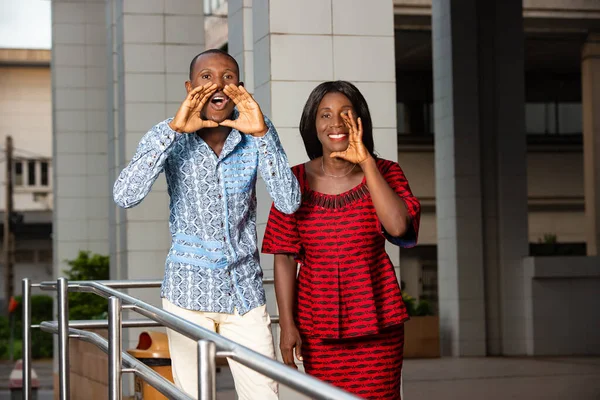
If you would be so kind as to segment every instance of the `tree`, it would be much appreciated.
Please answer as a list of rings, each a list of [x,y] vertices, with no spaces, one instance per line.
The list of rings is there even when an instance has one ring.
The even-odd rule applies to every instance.
[[[72,260],[67,260],[68,265],[72,268],[64,271],[66,277],[71,281],[80,281],[109,280],[109,257],[84,251],[80,251],[78,257]],[[74,292],[69,294],[69,319],[75,320],[96,319],[101,317],[107,310],[107,299],[92,293],[84,293]]]

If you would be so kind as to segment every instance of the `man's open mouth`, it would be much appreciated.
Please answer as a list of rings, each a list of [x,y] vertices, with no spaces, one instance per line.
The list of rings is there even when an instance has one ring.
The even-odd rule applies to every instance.
[[[230,98],[221,92],[218,92],[213,95],[209,100],[211,108],[218,111],[223,110],[227,105],[230,100]]]

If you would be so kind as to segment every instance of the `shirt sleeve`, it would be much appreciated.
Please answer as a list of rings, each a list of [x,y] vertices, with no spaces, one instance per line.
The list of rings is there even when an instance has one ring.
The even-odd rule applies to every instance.
[[[382,232],[386,239],[392,243],[398,246],[407,248],[414,247],[417,243],[420,221],[421,206],[419,201],[412,193],[408,182],[399,164],[391,161],[381,160],[379,164],[380,171],[389,185],[405,203],[409,217],[409,226],[407,231],[402,237],[395,237],[387,233],[380,222]]]
[[[153,127],[141,140],[134,156],[128,165],[122,170],[113,187],[113,197],[116,204],[124,208],[129,208],[137,205],[145,198],[150,191],[152,186],[162,171],[169,154],[173,148],[173,143],[183,135],[172,130],[168,124],[171,119],[167,119]]]
[[[265,121],[269,130],[264,136],[255,138],[258,149],[259,169],[261,175],[266,184],[267,189],[274,203],[274,207],[278,210],[284,213],[289,214],[293,213],[299,208],[301,199],[300,187],[296,178],[292,172],[285,152],[280,142],[277,132],[269,119],[265,117]]]

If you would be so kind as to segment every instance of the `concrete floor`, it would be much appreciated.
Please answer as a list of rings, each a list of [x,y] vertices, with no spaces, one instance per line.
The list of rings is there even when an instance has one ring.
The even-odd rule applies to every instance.
[[[404,400],[508,400],[600,400],[600,357],[520,358],[485,357],[477,358],[410,359],[405,361],[403,374]],[[35,362],[34,367],[41,380],[40,399],[50,399],[52,394],[52,362]],[[233,382],[228,368],[222,368],[217,375],[218,385],[217,400],[236,400]],[[9,398],[7,383],[12,364],[0,362],[0,400]],[[284,387],[280,387],[280,400],[303,400],[308,399]]]
[[[527,357],[519,358],[486,357],[477,358],[405,359],[403,383],[404,387],[404,400],[508,400],[600,400],[600,357],[531,358]],[[223,384],[217,396],[217,400],[236,400],[232,379],[228,384]],[[308,399],[285,387],[280,387],[280,400],[302,400]],[[221,379],[228,381],[226,368]]]
[[[557,358],[486,358],[448,358],[425,360],[406,360],[404,371],[404,400],[429,400],[440,399],[449,400],[456,399],[464,400],[468,399],[503,400],[509,399],[522,400],[600,400],[600,357],[578,358],[573,357]]]

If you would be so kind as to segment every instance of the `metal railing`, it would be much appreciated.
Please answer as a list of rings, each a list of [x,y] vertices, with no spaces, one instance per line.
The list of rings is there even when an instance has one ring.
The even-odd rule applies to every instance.
[[[159,287],[162,282],[153,280],[135,281],[85,281],[69,282],[64,278],[33,285],[27,277],[23,282],[23,386],[24,400],[31,400],[31,289],[36,286],[43,290],[56,290],[58,302],[58,321],[49,321],[39,324],[43,331],[58,334],[59,386],[59,400],[69,400],[69,338],[75,338],[92,343],[108,354],[108,372],[109,400],[122,399],[122,374],[133,373],[140,377],[166,396],[175,399],[190,399],[189,395],[185,394],[173,384],[122,350],[122,329],[131,327],[164,326],[198,342],[198,400],[216,400],[216,357],[225,357],[237,362],[303,394],[319,400],[360,400],[356,396],[287,366],[204,328],[115,289],[148,288]],[[93,293],[109,299],[108,321],[68,321],[68,291]],[[144,320],[122,320],[122,310],[132,310],[148,318]],[[108,327],[108,340],[83,329]],[[273,317],[273,322],[277,322],[279,318]],[[267,285],[273,280],[264,280]]]

